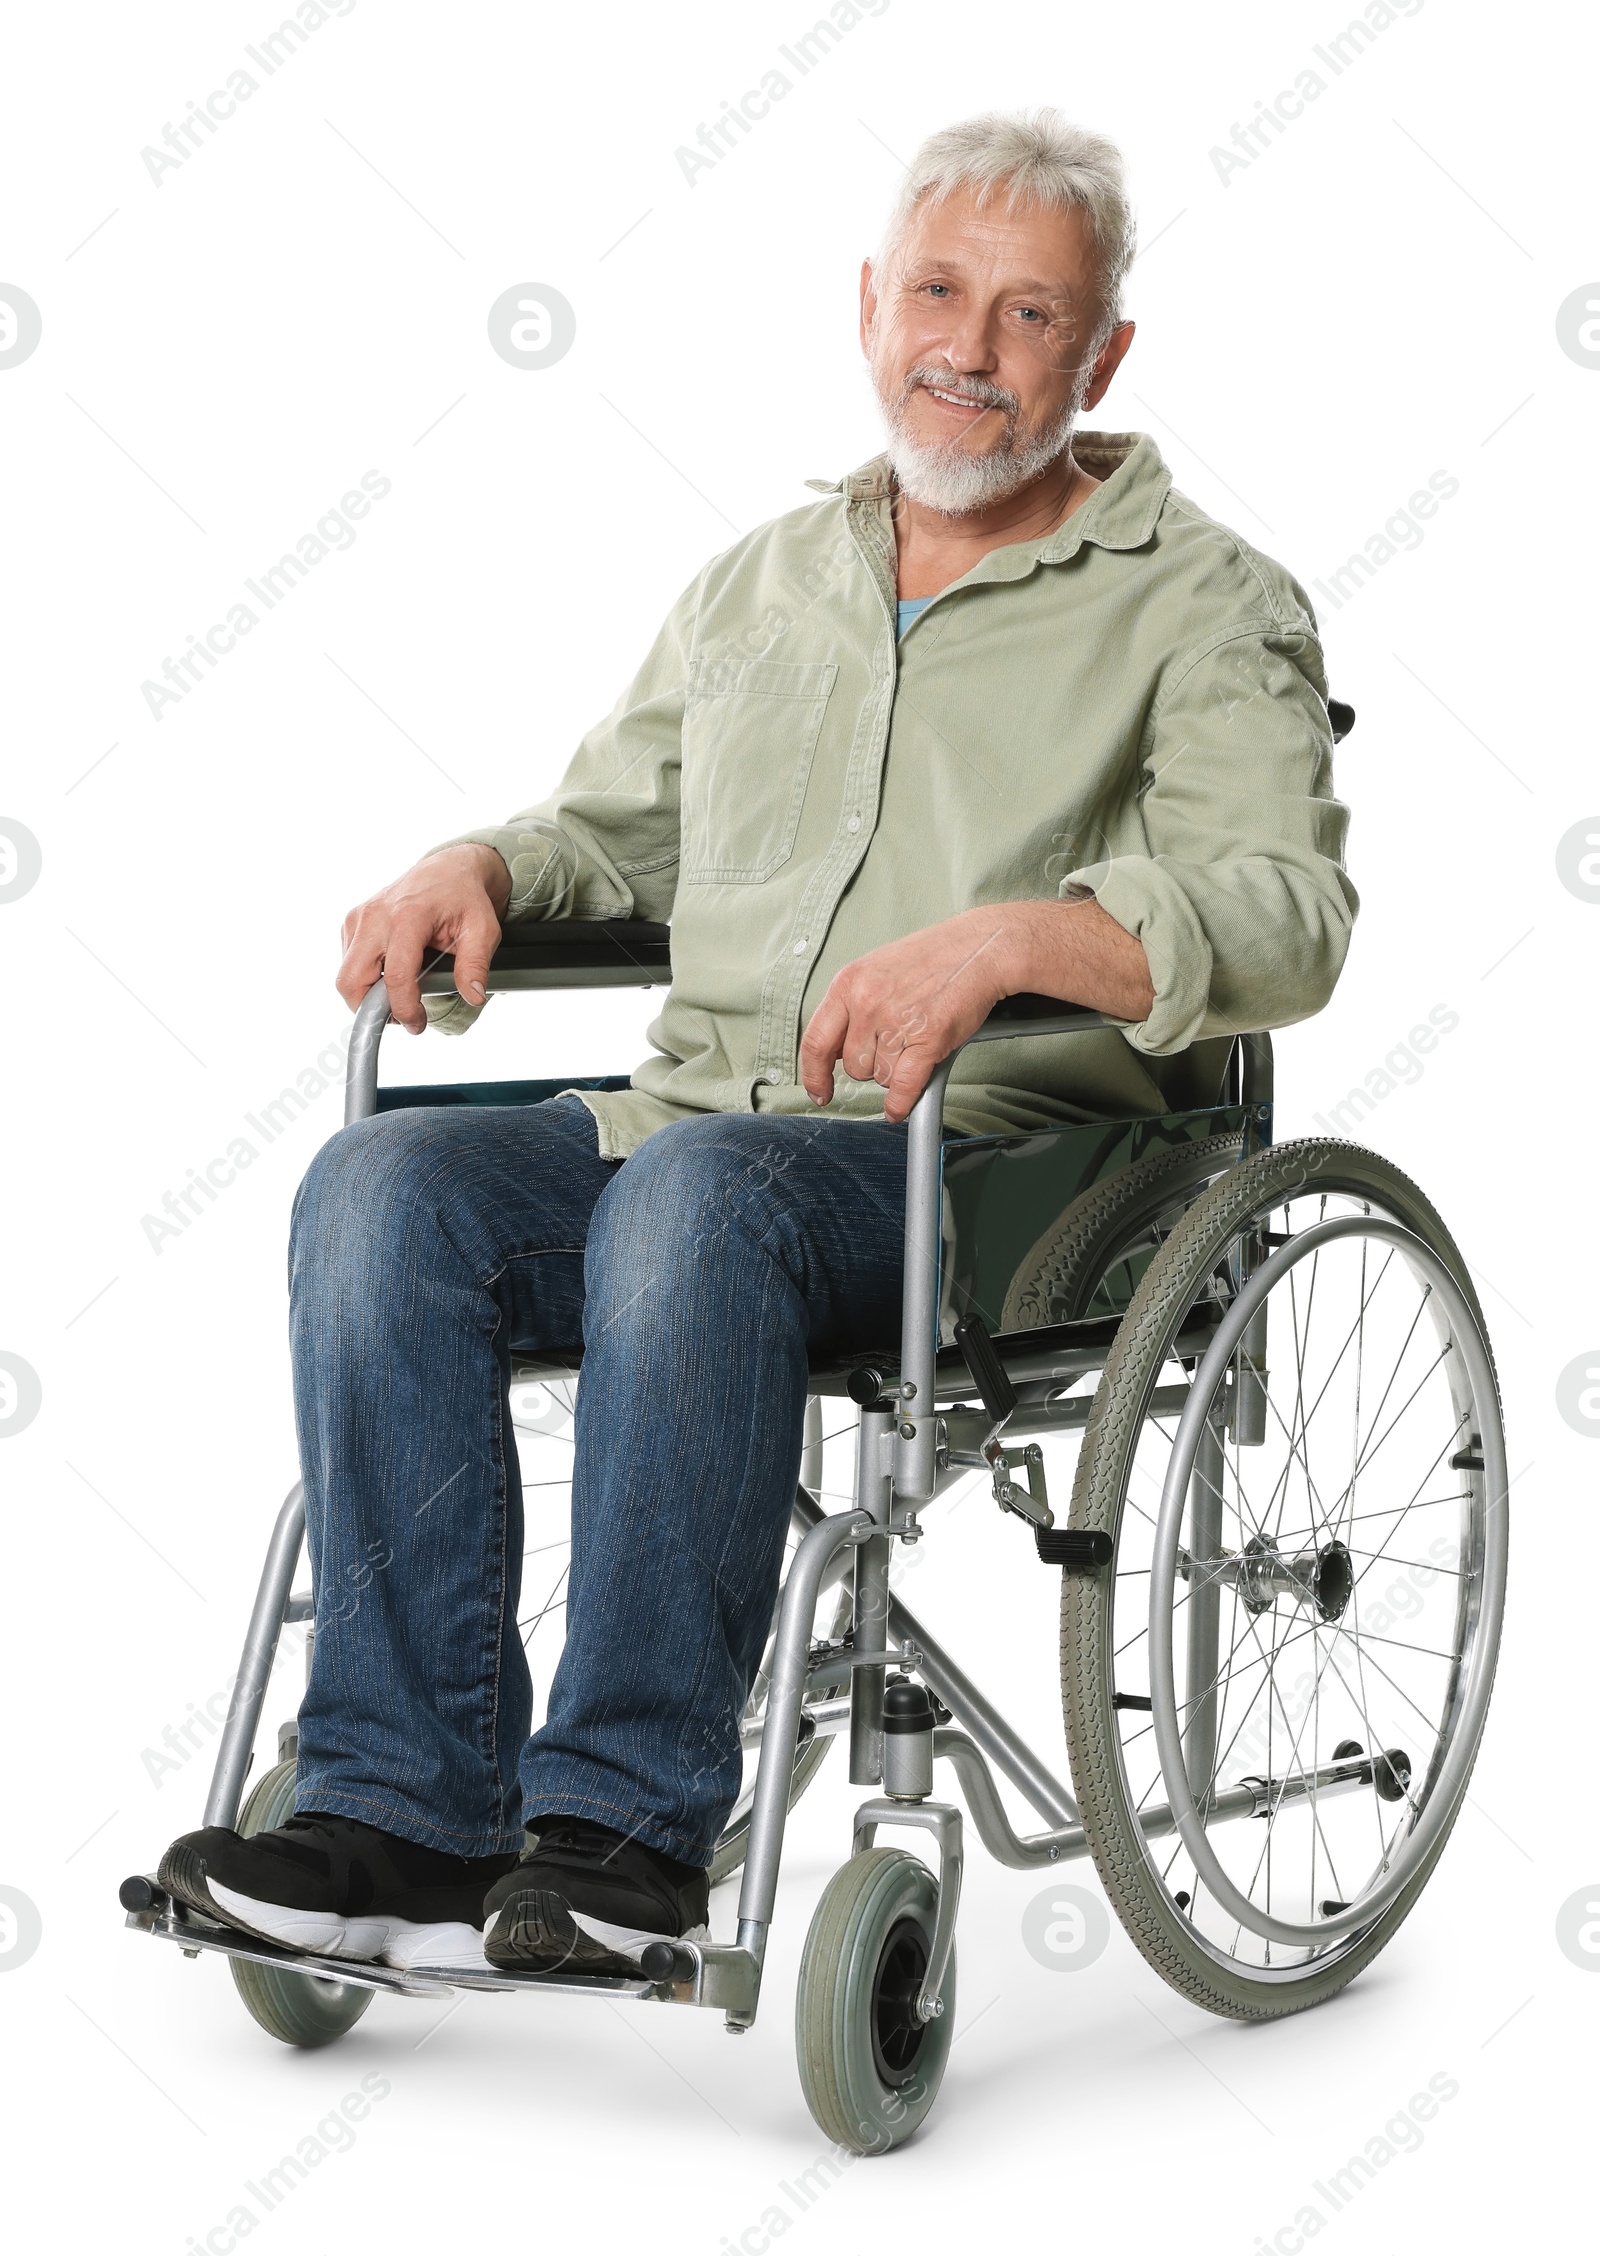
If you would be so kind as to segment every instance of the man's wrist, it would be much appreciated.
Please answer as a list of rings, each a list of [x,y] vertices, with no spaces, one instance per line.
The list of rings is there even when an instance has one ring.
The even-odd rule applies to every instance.
[[[1050,991],[1045,983],[1060,969],[1063,935],[1053,913],[1063,905],[1052,901],[1008,903],[994,909],[969,912],[980,933],[986,926],[991,936],[985,948],[985,967],[996,988],[995,1000],[1019,993]]]
[[[480,841],[466,841],[436,849],[424,857],[424,862],[447,856],[470,857],[470,863],[488,895],[498,917],[503,919],[512,892],[513,880],[508,864],[497,849]]]

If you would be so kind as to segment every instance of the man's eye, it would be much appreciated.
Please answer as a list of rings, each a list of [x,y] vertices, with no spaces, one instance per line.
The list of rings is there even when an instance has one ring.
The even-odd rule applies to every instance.
[[[926,286],[929,294],[944,297],[949,295],[948,286],[937,283],[933,283]]]
[[[1040,309],[1032,307],[1019,308],[1020,317],[1025,321],[1036,324],[1047,324],[1048,316]]]

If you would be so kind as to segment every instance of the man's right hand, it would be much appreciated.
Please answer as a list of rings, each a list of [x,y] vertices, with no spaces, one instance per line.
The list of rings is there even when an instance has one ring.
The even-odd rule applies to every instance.
[[[393,1020],[415,1035],[423,1032],[427,1023],[418,981],[425,959],[436,952],[453,954],[456,990],[469,1005],[478,1006],[485,1002],[488,965],[500,938],[501,922],[511,889],[510,871],[498,851],[478,843],[449,847],[430,855],[347,915],[343,927],[344,957],[337,980],[338,990],[354,1011],[381,976],[386,986]]]

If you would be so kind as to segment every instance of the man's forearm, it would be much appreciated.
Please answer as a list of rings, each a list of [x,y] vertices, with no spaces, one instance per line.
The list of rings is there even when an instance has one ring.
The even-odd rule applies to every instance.
[[[1006,993],[1037,993],[1100,1010],[1122,1021],[1141,1022],[1149,1015],[1155,996],[1144,946],[1091,897],[1081,900],[1010,903],[966,913],[975,930],[987,919],[994,921],[995,970],[1004,976]]]

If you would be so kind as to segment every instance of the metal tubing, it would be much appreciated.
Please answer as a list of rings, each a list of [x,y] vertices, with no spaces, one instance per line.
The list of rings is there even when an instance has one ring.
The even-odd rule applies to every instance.
[[[886,1650],[891,1539],[887,1534],[856,1546],[854,1570],[853,1645],[857,1654]],[[853,1667],[851,1679],[850,1780],[855,1785],[881,1782],[883,1746],[882,1725],[886,1667],[882,1662]],[[863,1407],[859,1424],[854,1504],[880,1526],[888,1527],[892,1485],[885,1460],[893,1416],[887,1411]]]
[[[1021,1404],[1006,1421],[1006,1441],[1066,1432],[1085,1427],[1093,1408],[1093,1395]],[[1151,1398],[1147,1418],[1178,1417],[1187,1402],[1189,1389],[1187,1383],[1157,1388]],[[972,1438],[988,1430],[987,1413],[945,1413],[943,1418],[948,1436]],[[951,1447],[945,1452],[949,1466],[964,1469],[988,1470],[988,1462],[977,1448]]]
[[[774,1903],[815,1609],[825,1570],[837,1550],[871,1522],[866,1512],[855,1511],[818,1518],[797,1547],[782,1594],[764,1732],[753,1801],[738,1915],[737,1943],[761,1960]]]
[[[1240,1101],[1247,1106],[1272,1103],[1274,1092],[1274,1062],[1270,1033],[1260,1032],[1240,1037],[1241,1050]]]
[[[931,1500],[935,1487],[935,1366],[938,1342],[942,1230],[942,1111],[953,1057],[938,1065],[909,1116],[904,1236],[901,1365],[894,1468],[894,1494],[912,1504]]]
[[[935,1068],[908,1121],[900,1392],[894,1474],[895,1496],[912,1505],[929,1502],[935,1493],[935,1367],[938,1345],[942,1233],[942,1130],[945,1093],[955,1059],[968,1044],[1083,1031],[1108,1024],[1103,1014],[1063,1004],[1061,1015],[991,1020],[980,1027]]]
[[[379,1045],[390,1016],[387,989],[381,979],[370,989],[358,1009],[347,1055],[345,1125],[374,1116],[377,1110],[377,1080]]]
[[[529,965],[515,968],[491,963],[486,984],[486,992],[576,990],[621,986],[646,987],[668,983],[667,967],[625,962],[611,963]],[[390,1015],[385,985],[380,978],[359,1006],[347,1061],[345,1124],[374,1116],[376,1109],[378,1047]],[[456,992],[453,964],[448,969],[436,953],[418,976],[422,995],[452,995]]]
[[[823,1427],[821,1397],[811,1394],[807,1399],[804,1422],[799,1484],[814,1496],[820,1492],[823,1476]]]
[[[830,1700],[814,1700],[803,1709],[804,1719],[811,1725],[811,1737],[818,1738],[841,1735],[850,1729],[850,1704],[847,1695]],[[762,1718],[741,1726],[740,1737],[742,1747],[748,1750],[759,1749],[765,1735],[766,1721]],[[809,1688],[814,1689],[816,1680],[814,1674],[809,1681]]]
[[[1218,1404],[1206,1421],[1198,1445],[1189,1491],[1189,1550],[1198,1567],[1184,1607],[1187,1619],[1184,1748],[1186,1772],[1194,1801],[1203,1809],[1215,1766],[1218,1711],[1218,1655],[1222,1588],[1216,1575],[1205,1570],[1220,1555],[1223,1517],[1224,1453]]]
[[[916,2007],[918,2019],[925,2024],[942,2016],[945,2006],[943,1987],[951,1956],[963,1874],[964,1854],[962,1814],[954,1805],[931,1802],[908,1802],[886,1797],[864,1803],[856,1815],[852,1853],[857,1856],[872,1845],[879,1825],[896,1824],[918,1827],[934,1832],[939,1848],[939,1875],[935,1923]]]
[[[927,1684],[968,1729],[986,1756],[1020,1791],[1039,1815],[1057,1826],[1076,1823],[1079,1811],[1073,1798],[892,1590],[889,1597],[887,1624],[890,1641],[911,1644],[916,1653],[916,1667]],[[795,1517],[814,1527],[822,1522],[821,1508],[808,1502],[805,1509],[797,1498]]]
[[[1057,1826],[1075,1824],[1079,1813],[1073,1797],[1031,1751],[1014,1730],[907,1608],[891,1594],[889,1608],[890,1637],[916,1648],[916,1666],[923,1679],[966,1728],[986,1756],[1018,1789],[1040,1815]]]
[[[498,970],[488,984],[489,993],[595,989],[629,987],[644,989],[667,982],[650,976],[645,966],[621,964],[581,968],[569,965]],[[454,971],[441,968],[419,974],[419,990],[424,995],[456,995]]]
[[[296,1481],[277,1516],[248,1627],[241,1661],[223,1728],[203,1819],[204,1825],[231,1829],[235,1824],[266,1689],[288,1603],[304,1530],[303,1487]]]
[[[1081,1824],[1020,1838],[1010,1824],[980,1750],[964,1733],[943,1727],[934,1733],[934,1755],[950,1760],[980,1839],[997,1861],[1014,1869],[1031,1869],[1074,1860],[1088,1853],[1087,1836]],[[1207,1812],[1207,1826],[1262,1817],[1290,1802],[1313,1797],[1321,1798],[1371,1787],[1371,1762],[1367,1760],[1326,1765],[1311,1774],[1283,1780],[1247,1779],[1213,1798]],[[1171,1807],[1157,1804],[1141,1813],[1138,1822],[1146,1839],[1161,1839],[1178,1830]]]
[[[1258,1447],[1264,1444],[1267,1431],[1268,1391],[1268,1304],[1263,1302],[1247,1327],[1234,1368],[1232,1431],[1235,1442],[1242,1447]]]
[[[1011,1826],[982,1753],[966,1733],[946,1726],[933,1733],[933,1753],[952,1762],[965,1801],[982,1842],[996,1860],[1014,1869],[1030,1869],[1087,1854],[1087,1838],[1082,1824],[1067,1824],[1040,1836],[1019,1837]]]
[[[1234,1363],[1230,1431],[1233,1441],[1240,1447],[1260,1447],[1266,1440],[1268,1414],[1269,1303],[1262,1300],[1247,1327]],[[1238,1242],[1237,1277],[1240,1289],[1268,1250],[1263,1233],[1251,1232]]]

